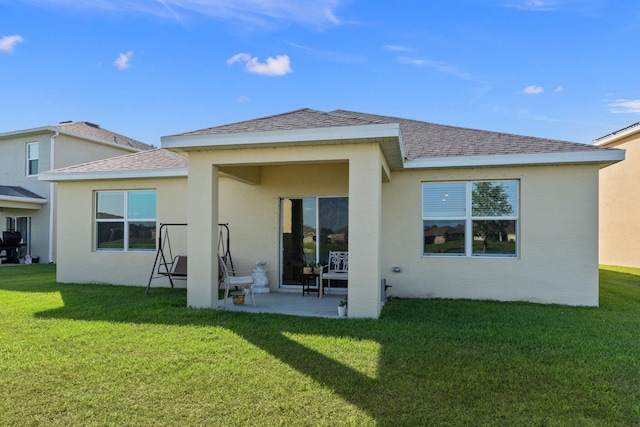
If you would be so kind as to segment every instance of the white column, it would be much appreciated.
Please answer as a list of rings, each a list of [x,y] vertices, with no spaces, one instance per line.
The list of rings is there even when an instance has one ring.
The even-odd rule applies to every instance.
[[[188,188],[188,266],[187,289],[187,306],[197,308],[218,308],[218,270],[217,253],[218,221],[218,199],[219,187],[218,168],[206,161],[198,161],[197,156],[191,156],[189,163]]]
[[[382,308],[380,287],[381,273],[381,235],[382,213],[382,173],[380,149],[377,144],[361,146],[362,152],[349,160],[349,254],[348,313],[349,317],[378,317]]]

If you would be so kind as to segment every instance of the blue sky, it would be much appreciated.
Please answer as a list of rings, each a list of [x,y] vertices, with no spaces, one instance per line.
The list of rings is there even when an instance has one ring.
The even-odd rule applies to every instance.
[[[299,0],[0,0],[0,133],[68,121],[87,121],[157,146],[162,136],[294,110],[305,107],[326,111],[340,109],[403,117],[443,124],[589,143],[594,139],[640,121],[640,89],[638,45],[640,38],[640,3],[626,0],[449,0],[445,1]]]

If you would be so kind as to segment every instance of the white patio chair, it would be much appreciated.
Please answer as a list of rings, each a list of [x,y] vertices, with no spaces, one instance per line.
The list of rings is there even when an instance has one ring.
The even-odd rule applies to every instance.
[[[225,289],[223,304],[225,304],[231,287],[238,287],[244,292],[245,289],[249,289],[248,294],[251,295],[253,306],[256,307],[254,295],[254,279],[253,275],[247,276],[238,276],[230,275],[226,265],[222,258],[218,256],[219,269],[220,283],[224,283]]]
[[[327,293],[330,293],[331,285],[331,280],[341,280],[348,281],[348,251],[329,251],[328,265],[324,266],[322,275],[322,279],[326,279],[328,289]]]

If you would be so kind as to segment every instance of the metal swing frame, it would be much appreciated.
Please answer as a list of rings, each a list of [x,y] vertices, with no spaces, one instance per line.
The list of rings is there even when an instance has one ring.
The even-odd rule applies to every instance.
[[[169,231],[169,227],[187,226],[187,223],[165,223],[160,225],[158,236],[158,247],[148,283],[146,288],[145,295],[148,295],[153,280],[162,277],[167,277],[172,288],[174,288],[174,279],[187,280],[187,255],[173,255],[173,251],[171,245]],[[232,258],[230,248],[230,233],[228,223],[218,224],[219,228],[218,254],[226,264],[230,265],[231,272],[234,271]]]

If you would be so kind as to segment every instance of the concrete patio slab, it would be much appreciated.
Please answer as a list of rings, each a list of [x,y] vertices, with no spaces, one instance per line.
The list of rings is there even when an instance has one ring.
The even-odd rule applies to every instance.
[[[245,303],[241,305],[234,305],[230,296],[224,305],[221,300],[218,308],[222,310],[233,311],[239,311],[253,313],[273,313],[300,316],[331,318],[338,318],[338,313],[337,309],[338,303],[346,296],[337,294],[323,295],[321,299],[314,295],[307,295],[303,296],[298,292],[294,293],[288,292],[274,292],[266,294],[255,294],[256,307],[253,307],[250,295],[245,298]]]

